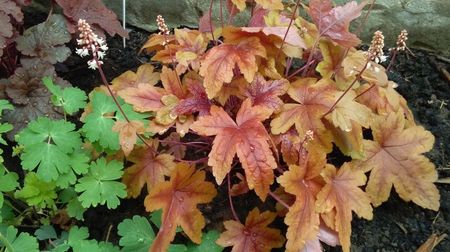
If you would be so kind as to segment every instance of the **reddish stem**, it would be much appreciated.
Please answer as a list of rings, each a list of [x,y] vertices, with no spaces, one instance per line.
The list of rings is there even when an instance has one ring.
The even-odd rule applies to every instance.
[[[279,203],[285,207],[285,208],[289,209],[290,207],[290,206],[275,194],[272,192],[270,191],[267,193]]]
[[[215,41],[214,34],[214,31],[212,21],[212,14],[213,0],[210,0],[209,13],[209,23],[211,32],[212,40]],[[215,42],[216,47],[217,45],[217,43]]]
[[[396,48],[392,50],[394,51],[391,59],[387,68],[386,67],[386,72],[389,72],[394,64],[398,53],[397,49]]]
[[[94,55],[94,59],[98,67],[99,72],[103,83],[106,87],[114,102],[122,115],[127,122],[129,123],[131,122],[118,101],[115,95],[111,89],[102,68],[100,63],[99,62],[98,58]],[[146,145],[153,154],[156,154],[156,150],[154,150],[152,146],[146,142],[144,138],[139,134],[136,133],[137,137]]]
[[[358,100],[356,99],[363,95],[369,91],[374,87],[375,87],[376,84],[374,83],[372,83],[370,87],[365,90],[355,97],[354,100]]]
[[[298,7],[300,3],[300,0],[297,0],[296,4],[292,13],[288,27],[284,36],[282,42],[278,51],[277,52],[275,59],[277,59],[279,55],[280,51],[282,51],[282,49],[284,45],[286,39],[291,26],[294,20]]]
[[[308,64],[306,64],[302,67],[298,69],[293,73],[288,76],[287,75],[287,79],[291,79],[292,78],[296,75],[302,71],[310,65],[315,63],[316,61],[317,60],[313,60]]]
[[[234,207],[231,194],[231,185],[230,174],[228,173],[227,177],[227,181],[228,187],[227,185],[228,191],[228,196],[230,208],[234,218],[237,222],[241,222],[240,221],[236,212],[234,208]]]
[[[354,85],[355,84],[357,80],[359,80],[362,74],[365,70],[366,69],[368,64],[370,60],[368,59],[365,64],[361,71],[356,75],[354,80],[353,81],[348,87],[341,95],[332,106],[322,117],[323,118],[332,112],[335,108],[338,103],[349,91]]]

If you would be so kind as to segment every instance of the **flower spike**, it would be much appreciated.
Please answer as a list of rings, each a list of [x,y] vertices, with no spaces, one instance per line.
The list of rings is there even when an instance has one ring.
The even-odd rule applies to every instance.
[[[98,64],[99,65],[103,64],[102,58],[103,59],[108,48],[104,39],[99,37],[92,30],[89,24],[83,19],[79,19],[77,27],[80,33],[79,35],[79,39],[77,39],[77,44],[81,47],[76,49],[77,54],[82,57],[90,55],[91,51],[93,57],[88,63],[89,68],[94,70],[98,68]]]

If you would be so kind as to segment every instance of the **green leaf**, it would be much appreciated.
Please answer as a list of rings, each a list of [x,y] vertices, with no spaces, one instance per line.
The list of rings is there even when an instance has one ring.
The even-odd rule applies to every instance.
[[[219,238],[220,234],[218,231],[214,230],[210,230],[205,234],[202,235],[202,239],[201,244],[197,244],[191,243],[187,246],[187,251],[190,252],[201,252],[205,251],[212,252],[220,252],[224,249],[221,246],[217,245],[215,241]]]
[[[103,206],[106,202],[108,209],[115,209],[120,203],[119,198],[125,198],[127,194],[126,191],[126,186],[122,183],[114,180],[120,179],[123,173],[123,164],[115,160],[111,161],[107,163],[105,158],[101,158],[96,162],[92,162],[90,172],[79,180],[75,187],[75,191],[83,193],[78,197],[81,202],[83,207],[87,208],[91,206],[91,205],[95,207],[99,204]]]
[[[7,200],[4,200],[3,205],[2,207],[0,203],[0,223],[2,223],[4,221],[9,221],[15,218],[15,216],[13,210],[8,204],[4,204],[4,202]],[[4,196],[1,194],[0,198],[2,198]]]
[[[161,227],[162,217],[162,208],[151,213],[150,218],[151,222],[159,229]],[[176,231],[177,233],[182,231],[182,229],[179,225],[176,229]]]
[[[81,130],[84,132],[88,140],[92,142],[97,142],[104,148],[108,148],[112,150],[119,150],[120,148],[118,133],[111,130],[115,122],[114,118],[118,108],[111,97],[99,92],[94,92],[91,101],[92,108],[92,112],[87,115],[83,126]]]
[[[4,237],[12,248],[13,250],[18,252],[21,251],[34,252],[34,251],[38,252],[39,250],[39,245],[36,239],[28,234],[28,233],[23,232],[18,234],[18,230],[15,227],[11,226],[0,225],[0,235]],[[0,247],[3,247],[7,244],[3,244],[0,240]]]
[[[57,197],[55,190],[55,182],[47,182],[40,179],[35,173],[31,172],[25,176],[25,180],[24,187],[20,190],[15,192],[15,197],[17,198],[24,199],[28,205],[33,206],[37,206],[42,208],[54,206],[54,201]]]
[[[121,237],[119,241],[119,245],[123,247],[122,251],[125,252],[130,251],[143,252],[147,252],[155,237],[153,230],[149,222],[146,218],[139,216],[133,216],[133,219],[126,219],[121,222],[118,226],[118,233]]]
[[[37,239],[40,240],[55,239],[57,238],[57,234],[53,226],[49,225],[44,225],[37,229],[34,234]]]
[[[78,199],[77,194],[74,189],[75,188],[69,187],[61,192],[59,196],[59,200],[60,199],[62,203],[66,203],[67,204],[66,209],[67,213],[69,216],[78,220],[84,220],[83,215],[86,210],[81,204],[81,203]]]
[[[13,110],[14,108],[9,102],[8,100],[0,99],[0,115],[3,111],[3,110],[7,109],[9,110]]]
[[[170,244],[168,250],[168,252],[184,252],[188,250],[186,246],[182,244]]]
[[[18,175],[14,172],[12,172],[6,173],[6,169],[1,165],[0,166],[0,192],[7,192],[15,190],[19,185],[18,180]],[[0,206],[1,208],[1,203]]]
[[[37,173],[39,177],[46,181],[57,180],[60,174],[69,173],[71,163],[70,154],[76,150],[81,149],[81,138],[79,133],[75,132],[75,125],[63,120],[51,120],[45,117],[41,117],[31,123],[17,135],[16,139],[20,145],[25,146],[21,157],[23,169],[31,171],[37,168]]]
[[[46,86],[53,95],[51,99],[54,105],[62,107],[67,114],[71,115],[75,113],[80,109],[85,107],[87,98],[86,93],[79,88],[69,87],[62,89],[61,87],[57,86],[53,83],[52,79],[48,77],[44,77],[43,80],[44,85]]]
[[[89,236],[89,232],[87,228],[85,227],[81,227],[73,226],[70,230],[69,232],[68,241],[67,243],[71,246],[73,246],[82,241],[87,239]]]

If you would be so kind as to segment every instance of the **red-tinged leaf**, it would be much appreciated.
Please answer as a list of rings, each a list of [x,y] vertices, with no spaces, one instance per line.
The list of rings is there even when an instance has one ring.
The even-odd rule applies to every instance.
[[[262,6],[262,8],[270,10],[283,10],[284,8],[284,4],[283,6],[282,0],[255,0],[255,2],[261,6]]]
[[[300,37],[298,29],[294,26],[291,26],[289,30],[288,31],[288,27],[283,27],[277,26],[279,27],[242,27],[241,29],[246,32],[250,33],[256,33],[261,32],[267,36],[273,35],[279,37],[277,38],[283,39],[287,31],[287,35],[285,39],[285,42],[291,45],[302,48],[306,49],[306,45],[304,42],[302,37]]]
[[[176,71],[171,70],[173,69],[168,68],[164,65],[161,72],[161,81],[165,90],[166,90],[168,94],[172,94],[176,96],[177,98],[181,99],[185,97],[187,93],[186,89],[185,88],[182,84]]]
[[[372,209],[368,195],[358,187],[365,185],[366,179],[363,171],[357,171],[353,169],[350,163],[346,163],[338,170],[332,165],[327,165],[321,174],[326,182],[326,184],[317,195],[316,210],[321,213],[329,212],[335,209],[336,213],[335,220],[336,230],[339,234],[339,239],[344,252],[349,252],[351,243],[350,243],[352,211],[356,213],[360,217],[370,220],[373,216]]]
[[[233,246],[231,252],[269,252],[274,248],[278,248],[282,246],[284,242],[284,239],[279,230],[267,227],[275,219],[276,214],[268,211],[260,213],[259,208],[254,208],[248,215],[246,219],[245,225],[244,225],[237,221],[233,220],[225,221],[224,224],[226,231],[222,233],[216,243],[224,247]]]
[[[152,86],[156,85],[160,79],[160,75],[158,72],[154,72],[155,68],[150,64],[143,64],[137,69],[136,73],[130,70],[126,71],[119,76],[115,78],[111,81],[111,89],[116,92],[131,87],[137,88],[140,84],[144,84]]]
[[[199,19],[199,31],[204,33],[211,32],[215,30],[215,27],[211,19],[211,14],[209,10],[205,12],[204,12],[203,16]]]
[[[249,22],[248,27],[265,27],[266,25],[264,17],[269,13],[269,11],[257,5],[254,9],[253,12],[253,14]]]
[[[118,34],[123,37],[128,38],[128,33],[121,25],[117,18],[116,14],[105,6],[101,0],[55,0],[57,3],[63,10],[65,16],[68,17],[68,30],[72,33],[76,32],[76,26],[79,19],[84,19],[88,23],[92,25],[97,25],[107,32],[112,36]]]
[[[179,160],[184,158],[185,156],[187,147],[181,143],[180,135],[176,132],[172,132],[163,140],[165,141],[161,141],[161,146],[168,147],[167,151],[166,152],[173,155],[175,158]]]
[[[127,103],[132,104],[136,111],[141,112],[156,111],[164,107],[164,105],[161,100],[164,95],[166,94],[165,90],[148,84],[140,84],[136,87],[130,87],[122,90],[118,92],[118,95],[124,99]]]
[[[209,157],[208,165],[212,166],[213,174],[220,185],[230,170],[233,158],[237,154],[245,172],[249,188],[254,190],[259,197],[264,200],[268,193],[269,187],[273,182],[274,176],[272,169],[276,168],[277,165],[270,149],[268,142],[270,138],[264,126],[261,122],[269,117],[271,113],[263,107],[259,106],[252,107],[249,98],[243,102],[237,115],[236,124],[222,108],[215,106],[211,107],[210,115],[201,117],[193,124],[191,128],[200,134],[209,136],[216,135]]]
[[[305,165],[299,166],[295,165],[291,165],[288,171],[278,178],[278,182],[283,186],[285,191],[295,196],[295,200],[294,204],[290,206],[289,210],[284,220],[288,227],[286,236],[287,238],[286,251],[298,251],[305,247],[306,242],[310,241],[316,238],[318,234],[320,221],[319,216],[315,209],[316,195],[322,187],[322,183],[318,177],[321,171],[325,166],[326,162],[326,153],[313,151],[306,155],[308,155]]]
[[[335,94],[337,91],[332,81],[326,79],[322,79],[318,82],[313,78],[307,78],[303,79],[300,79],[292,83],[288,91],[289,96],[298,103],[287,103],[283,105],[280,113],[271,121],[271,129],[273,134],[278,134],[286,132],[294,125],[301,139],[305,137],[307,131],[312,130],[316,139],[327,149],[331,149],[331,136],[326,130],[321,118],[329,109],[335,101]]]
[[[236,175],[240,180],[241,181],[236,184],[232,185],[230,192],[230,195],[234,197],[234,196],[238,196],[246,193],[249,191],[248,184],[245,177],[241,173],[237,173]]]
[[[288,81],[284,79],[278,80],[274,80],[266,81],[263,76],[257,74],[254,80],[250,85],[247,90],[247,96],[252,100],[253,106],[261,105],[266,107],[275,111],[279,109],[283,105],[283,101],[279,97],[285,94],[287,90],[289,85]]]
[[[175,40],[175,36],[170,34],[169,35],[165,35],[154,33],[155,34],[151,34],[146,42],[139,51],[144,51],[148,52],[157,51],[164,49],[166,44],[168,43],[170,44],[174,42]]]
[[[127,186],[128,197],[138,198],[145,183],[147,186],[147,192],[149,192],[160,183],[164,182],[164,176],[169,176],[175,167],[174,156],[167,154],[163,154],[155,155],[155,153],[147,147],[139,147],[134,150],[127,158],[128,161],[134,163],[134,164],[126,169],[122,178],[122,182]]]
[[[237,65],[247,81],[252,82],[255,74],[258,70],[258,66],[256,60],[256,56],[265,57],[266,55],[265,48],[259,43],[259,39],[255,37],[250,37],[235,45],[233,44],[228,44],[224,43],[209,50],[201,64],[200,71],[200,75],[204,77],[204,86],[209,98],[211,99],[215,97],[222,87],[224,83],[230,83],[234,75],[233,71],[236,65]]]
[[[128,156],[133,149],[135,144],[136,144],[137,138],[137,134],[142,134],[145,132],[144,123],[140,121],[129,121],[131,122],[123,121],[116,121],[112,128],[112,130],[119,133],[119,141],[122,149],[126,157],[127,156]]]
[[[361,15],[361,11],[367,3],[365,1],[359,4],[355,1],[349,2],[342,6],[333,7],[331,0],[311,0],[309,3],[309,13],[317,27],[321,35],[331,38],[335,42],[345,47],[350,48],[358,45],[362,41],[354,34],[349,32],[349,28],[350,22]]]
[[[198,204],[202,204],[210,202],[217,194],[215,187],[212,183],[205,181],[205,171],[196,171],[195,168],[183,163],[178,163],[170,177],[170,181],[165,181],[157,184],[149,193],[144,202],[147,211],[163,210],[162,217],[162,223],[159,231],[149,250],[151,252],[156,252],[167,251],[168,246],[175,236],[177,226],[180,226],[189,238],[196,243],[201,243],[202,230],[205,225],[205,220],[202,214],[197,207]]]
[[[368,183],[365,191],[370,195],[372,202],[376,207],[388,199],[392,186],[394,186],[396,191],[403,200],[408,201],[412,201],[422,207],[437,211],[439,207],[439,192],[434,184],[437,179],[437,173],[433,164],[422,154],[432,149],[435,137],[421,126],[414,126],[406,127],[406,121],[401,111],[396,113],[391,113],[386,116],[380,116],[375,119],[371,125],[374,141],[368,140],[364,140],[365,158],[359,163],[355,167],[366,172],[371,171]]]
[[[183,82],[191,95],[186,98],[181,100],[178,105],[174,108],[174,112],[179,115],[184,114],[190,114],[195,112],[199,112],[200,117],[201,116],[209,114],[210,106],[211,108],[211,103],[207,96],[206,92],[202,84],[203,80],[199,75],[193,72],[190,72],[183,77]]]

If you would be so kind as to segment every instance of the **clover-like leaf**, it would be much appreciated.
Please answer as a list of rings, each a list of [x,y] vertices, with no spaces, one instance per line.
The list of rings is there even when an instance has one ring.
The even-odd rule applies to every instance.
[[[119,142],[119,137],[118,133],[113,131],[112,128],[115,122],[114,116],[117,111],[117,107],[111,97],[103,93],[99,92],[95,92],[91,98],[92,110],[84,119],[84,123],[85,123],[81,129],[81,131],[85,133],[88,140],[92,142],[98,142],[102,147],[111,149],[112,150],[119,150],[120,147]]]
[[[78,88],[70,87],[62,88],[54,84],[52,78],[46,77],[42,79],[44,84],[53,95],[52,97],[52,101],[55,106],[61,106],[67,114],[72,115],[80,109],[85,107],[87,98],[85,92]]]
[[[75,185],[75,191],[82,193],[78,197],[84,208],[92,206],[102,205],[106,204],[109,209],[115,209],[120,203],[120,198],[126,198],[126,186],[120,182],[116,181],[116,180],[120,179],[123,173],[123,164],[115,160],[108,162],[103,158],[99,158],[96,162],[92,162],[89,173],[78,180],[78,184]]]
[[[32,206],[36,206],[41,208],[50,207],[54,206],[55,202],[54,201],[57,197],[55,190],[56,186],[55,182],[47,182],[43,180],[33,172],[29,172],[25,177],[24,187],[22,189],[15,192],[15,197],[22,199],[26,201],[28,205]]]
[[[0,242],[0,247],[6,247],[7,249],[4,251],[11,251],[6,246],[3,241],[6,241],[11,248],[16,251],[39,252],[39,245],[37,239],[29,234],[25,232],[19,232],[16,228],[12,226],[0,225],[0,234],[3,238]]]
[[[129,251],[142,252],[147,252],[155,237],[152,227],[147,219],[143,217],[134,215],[132,219],[126,219],[119,223],[118,227],[118,233],[121,237],[119,241],[119,245],[123,247],[122,251],[125,252]]]
[[[81,148],[81,139],[79,133],[75,132],[75,125],[71,123],[61,120],[51,120],[45,117],[41,117],[30,123],[17,137],[18,143],[24,146],[24,151],[21,157],[22,165],[25,170],[34,171],[37,167],[37,175],[45,181],[56,180],[60,174],[66,173],[70,171],[71,161],[69,156],[73,151]]]
[[[215,242],[219,238],[220,234],[217,230],[211,230],[209,231],[203,235],[201,244],[189,244],[187,247],[187,251],[190,252],[201,252],[205,251],[212,252],[220,252],[224,249]]]
[[[162,208],[163,210],[161,227],[149,251],[165,251],[169,246],[170,242],[174,239],[176,232],[176,227],[181,226],[183,230],[192,241],[196,243],[201,243],[201,231],[205,224],[205,220],[202,214],[197,207],[198,204],[210,202],[214,198],[217,193],[213,184],[205,181],[205,171],[196,171],[195,168],[180,162],[170,175],[170,181],[165,181],[157,184],[149,193],[144,202],[147,211],[154,211]]]
[[[16,39],[17,45],[17,49],[21,51],[24,54],[29,56],[38,57],[53,64],[65,61],[71,53],[69,48],[64,45],[65,43],[69,42],[71,38],[70,34],[67,30],[64,17],[58,14],[53,14],[44,22],[30,28],[25,31],[24,34]]]

